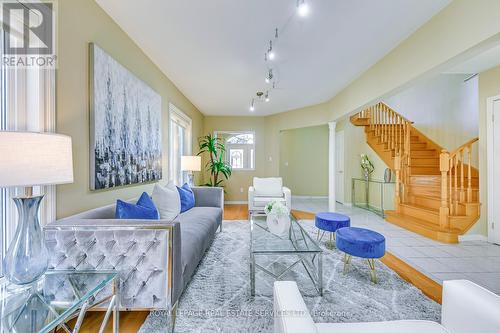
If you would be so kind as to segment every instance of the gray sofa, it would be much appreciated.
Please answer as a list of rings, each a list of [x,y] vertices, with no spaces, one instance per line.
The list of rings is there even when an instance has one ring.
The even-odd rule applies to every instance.
[[[44,228],[47,246],[50,254],[50,267],[56,269],[97,270],[113,269],[120,272],[120,307],[125,310],[166,310],[173,314],[180,296],[193,275],[206,250],[210,247],[218,228],[222,229],[224,193],[222,188],[193,187],[195,198],[195,207],[177,216],[174,221],[160,220],[118,220],[114,218],[115,204],[91,210],[50,223]]]

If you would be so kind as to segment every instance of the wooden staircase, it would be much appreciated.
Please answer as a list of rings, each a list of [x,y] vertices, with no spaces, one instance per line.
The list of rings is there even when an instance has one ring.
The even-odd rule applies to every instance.
[[[458,243],[458,236],[463,234],[473,226],[480,216],[479,189],[479,174],[477,169],[471,166],[472,148],[479,138],[472,139],[450,153],[431,140],[415,128],[411,122],[381,102],[351,117],[351,122],[357,126],[364,126],[367,143],[396,174],[395,210],[386,212],[386,220],[389,222],[432,239],[448,243]]]

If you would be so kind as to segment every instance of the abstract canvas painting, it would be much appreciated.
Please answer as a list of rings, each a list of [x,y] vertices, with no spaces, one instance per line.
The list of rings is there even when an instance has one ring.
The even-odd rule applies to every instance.
[[[91,134],[90,155],[91,165],[90,186],[92,190],[103,189],[154,181],[162,179],[161,96],[95,44],[90,43],[90,107],[91,111],[90,128]]]

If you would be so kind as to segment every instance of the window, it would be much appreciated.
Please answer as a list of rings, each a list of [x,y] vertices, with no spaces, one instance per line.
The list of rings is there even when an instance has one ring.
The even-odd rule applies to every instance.
[[[177,185],[181,185],[188,181],[188,176],[187,171],[181,171],[181,156],[186,155],[191,155],[192,150],[191,141],[192,143],[191,131],[192,121],[186,114],[181,111],[174,105],[169,103],[170,123],[169,163],[169,178]]]
[[[51,132],[55,130],[55,70],[49,69],[27,68],[8,67],[0,61],[0,131],[18,131]],[[17,210],[11,198],[24,194],[24,188],[0,188],[0,262],[3,258],[15,232],[17,219]],[[39,219],[42,225],[55,220],[56,214],[56,197],[55,186],[38,186],[34,188],[34,195],[45,194],[41,207]],[[7,35],[0,24],[0,58],[2,58],[5,38],[16,38],[14,34]],[[2,265],[0,265],[0,277],[2,274]]]
[[[255,133],[253,132],[232,132],[216,131],[215,136],[222,139],[225,145],[226,151],[225,158],[228,163],[232,166],[233,170],[255,170],[255,158],[254,154],[255,150],[255,139],[254,141]]]

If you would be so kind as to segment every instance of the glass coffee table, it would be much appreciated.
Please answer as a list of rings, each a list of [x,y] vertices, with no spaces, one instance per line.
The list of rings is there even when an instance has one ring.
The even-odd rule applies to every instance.
[[[279,280],[287,273],[296,267],[303,266],[319,295],[323,296],[322,267],[322,250],[318,244],[300,224],[292,214],[290,214],[291,224],[289,232],[281,237],[269,232],[266,221],[266,214],[253,212],[249,216],[251,233],[250,250],[250,271],[251,295],[255,297],[255,278],[256,268],[275,279]],[[277,272],[269,266],[283,259],[284,256],[293,260]],[[266,257],[268,264],[265,265],[258,263],[260,257]],[[278,258],[269,264],[269,258]]]
[[[78,332],[88,309],[100,307],[106,311],[102,324],[101,329],[105,327],[112,313],[113,316],[113,332],[119,332],[119,314],[118,275],[116,271],[86,271],[64,270],[49,270],[36,282],[29,286],[20,286],[12,284],[4,278],[0,280],[0,333],[14,332],[18,333],[33,332],[51,332],[60,328],[62,332]],[[74,328],[70,327],[67,322],[73,318],[77,318]]]

